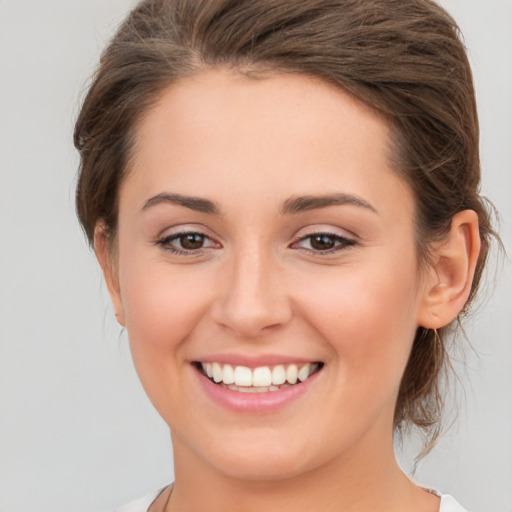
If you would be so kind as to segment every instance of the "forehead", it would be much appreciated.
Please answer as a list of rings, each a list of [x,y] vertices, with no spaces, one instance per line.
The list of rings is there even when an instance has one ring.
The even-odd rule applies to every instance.
[[[249,132],[252,137],[250,147],[266,144],[269,149],[285,141],[298,143],[308,140],[304,150],[324,140],[327,144],[336,138],[335,132],[339,133],[338,140],[350,133],[350,145],[353,150],[362,149],[370,136],[377,151],[387,143],[389,129],[383,118],[378,116],[371,108],[349,95],[341,89],[318,78],[303,75],[272,73],[252,78],[233,70],[216,69],[202,72],[190,78],[181,79],[163,91],[154,107],[150,109],[138,124],[136,137],[138,149],[162,142],[169,143],[168,136],[172,135],[177,143],[189,142],[221,144],[222,140],[231,150],[236,149],[232,143],[236,139],[238,148]],[[348,151],[348,144],[340,149]]]
[[[390,167],[387,156],[389,148],[389,128],[385,121],[366,106],[338,88],[319,79],[301,75],[273,74],[255,79],[230,70],[210,70],[177,82],[165,90],[153,108],[147,112],[138,125],[129,181],[141,196],[160,193],[164,187],[180,193],[201,192],[229,197],[235,190],[245,194],[247,199],[273,196],[280,200],[288,196],[337,191],[349,193],[364,192],[376,200],[386,191],[402,202],[411,200],[407,186]]]

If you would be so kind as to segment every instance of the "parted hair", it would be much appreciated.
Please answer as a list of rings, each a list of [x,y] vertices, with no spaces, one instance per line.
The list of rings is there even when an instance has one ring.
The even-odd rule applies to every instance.
[[[92,243],[96,224],[102,222],[111,240],[115,240],[119,189],[131,157],[137,124],[171,83],[211,68],[227,67],[256,78],[262,73],[273,72],[306,74],[326,80],[369,106],[389,124],[391,135],[389,157],[395,170],[411,186],[415,199],[416,246],[420,263],[428,266],[431,243],[442,239],[449,229],[453,215],[469,208],[478,214],[482,247],[469,299],[457,322],[468,311],[479,285],[493,232],[487,203],[480,195],[479,131],[472,75],[458,26],[446,11],[431,0],[145,0],[138,4],[120,27],[101,56],[100,64],[91,82],[76,123],[74,141],[81,157],[76,196],[78,216],[88,239]],[[435,332],[418,326],[409,361],[404,373],[395,410],[395,427],[399,432],[414,424],[423,431],[428,449],[438,435],[444,396],[443,375],[449,364],[447,352],[453,325]]]

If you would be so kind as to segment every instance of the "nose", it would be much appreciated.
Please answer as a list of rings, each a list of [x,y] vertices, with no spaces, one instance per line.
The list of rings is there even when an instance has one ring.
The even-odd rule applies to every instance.
[[[212,314],[215,322],[239,337],[248,338],[258,338],[287,324],[292,319],[292,306],[288,296],[284,280],[284,270],[268,250],[248,247],[244,251],[232,257],[222,273],[222,277],[217,294],[217,299],[212,308]]]

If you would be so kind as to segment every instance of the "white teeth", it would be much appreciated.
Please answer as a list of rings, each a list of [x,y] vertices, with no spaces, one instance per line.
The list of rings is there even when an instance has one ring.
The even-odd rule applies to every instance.
[[[288,383],[280,387],[271,385],[267,387],[248,387],[232,385],[227,385],[221,384],[221,386],[224,386],[229,389],[233,391],[237,391],[249,393],[254,392],[271,392],[280,390],[290,386]]]
[[[285,369],[283,365],[278,365],[273,368],[272,373],[272,384],[277,386],[278,385],[284,384],[286,381],[286,373]]]
[[[258,367],[253,371],[252,382],[252,386],[257,387],[269,387],[272,383],[272,376],[271,371],[269,367]]]
[[[297,376],[298,378],[301,382],[305,380],[309,377],[310,373],[309,374],[310,367],[310,363],[307,363],[303,366],[302,366],[298,372]]]
[[[223,376],[223,372],[221,366],[217,363],[212,363],[212,374],[214,381],[218,383],[222,381]]]
[[[248,387],[239,387],[238,391],[248,393],[258,393],[270,391],[268,386],[264,386],[258,387],[250,386]]]
[[[224,365],[223,370],[223,377],[222,379],[223,383],[229,385],[229,384],[233,384],[235,382],[235,378],[234,371],[231,365]]]
[[[239,386],[252,386],[252,372],[250,368],[242,366],[236,366],[234,373],[235,384]]]
[[[291,384],[295,384],[297,381],[298,375],[298,370],[296,364],[291,364],[293,365],[289,365],[286,371],[286,376],[287,382]]]
[[[236,366],[234,369],[232,365],[215,363],[202,363],[202,367],[205,374],[215,382],[235,391],[248,392],[260,392],[275,391],[297,383],[298,381],[303,382],[318,369],[318,364],[312,363],[306,363],[299,368],[297,364],[283,365],[277,365],[273,367],[264,366],[253,369],[243,366]]]

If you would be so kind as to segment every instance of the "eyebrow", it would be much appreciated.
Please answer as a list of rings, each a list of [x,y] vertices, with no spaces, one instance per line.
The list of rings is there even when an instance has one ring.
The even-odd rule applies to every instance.
[[[144,204],[141,211],[145,211],[157,205],[164,203],[169,203],[181,206],[203,213],[216,215],[220,215],[220,208],[213,202],[209,200],[201,198],[179,194],[171,193],[162,193],[148,199]]]
[[[357,196],[343,193],[336,193],[334,194],[330,194],[315,196],[304,196],[292,197],[286,200],[283,204],[281,211],[282,214],[292,214],[334,206],[351,205],[361,207],[369,210],[375,213],[378,213],[376,209],[369,203],[363,199]]]
[[[377,210],[369,203],[363,199],[354,195],[342,193],[335,193],[316,196],[311,195],[305,196],[295,196],[288,199],[282,204],[281,210],[281,214],[289,215],[334,206],[351,205],[361,207],[377,213]],[[207,199],[175,193],[162,193],[152,197],[145,202],[142,208],[143,212],[157,205],[164,203],[168,203],[182,206],[201,213],[220,215],[221,211],[220,207],[215,203]]]

